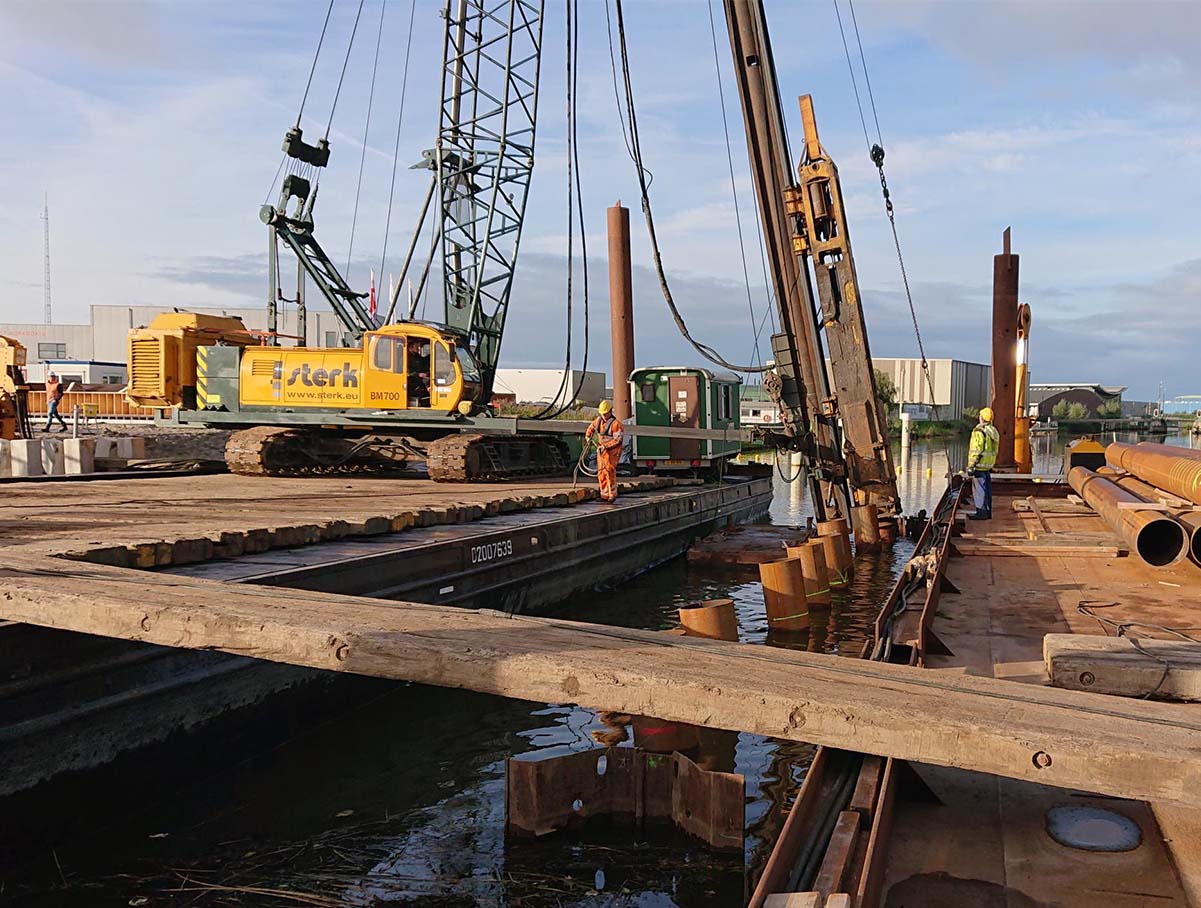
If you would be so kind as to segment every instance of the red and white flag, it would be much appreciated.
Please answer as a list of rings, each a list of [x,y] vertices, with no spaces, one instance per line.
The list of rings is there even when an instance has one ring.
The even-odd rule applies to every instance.
[[[377,302],[374,275],[374,270],[372,269],[370,273],[369,314],[373,319],[376,315],[377,311]]]

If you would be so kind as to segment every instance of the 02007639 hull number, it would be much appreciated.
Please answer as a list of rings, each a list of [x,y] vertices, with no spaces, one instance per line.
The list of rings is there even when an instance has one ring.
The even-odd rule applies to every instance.
[[[512,556],[513,552],[513,543],[510,538],[496,542],[486,543],[471,547],[471,563],[475,564]]]

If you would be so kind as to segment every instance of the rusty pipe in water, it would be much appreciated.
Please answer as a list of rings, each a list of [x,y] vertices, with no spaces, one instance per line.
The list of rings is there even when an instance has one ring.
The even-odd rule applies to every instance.
[[[1201,505],[1201,460],[1173,453],[1168,450],[1168,446],[1158,446],[1154,449],[1149,446],[1120,443],[1114,442],[1106,448],[1106,461],[1167,492]]]
[[[1074,467],[1068,475],[1069,484],[1118,536],[1128,543],[1141,560],[1153,567],[1168,567],[1181,561],[1188,553],[1187,534],[1181,524],[1159,512],[1119,508],[1121,502],[1138,503],[1144,501],[1139,496],[1123,488],[1108,478],[1084,467]]]

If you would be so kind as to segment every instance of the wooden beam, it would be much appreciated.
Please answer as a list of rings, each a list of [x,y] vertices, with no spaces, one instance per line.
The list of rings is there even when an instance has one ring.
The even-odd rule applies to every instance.
[[[1188,706],[1132,701],[980,677],[934,674],[914,668],[840,657],[566,621],[210,581],[49,559],[18,557],[0,569],[0,618],[168,646],[216,650],[304,666],[473,690],[542,703],[568,703],[807,742],[1130,798],[1201,806],[1201,711]]]
[[[1129,638],[1093,635],[1047,634],[1044,638],[1044,658],[1051,683],[1057,687],[1130,697],[1145,697],[1152,693],[1159,698],[1201,702],[1201,643],[1182,640],[1138,639],[1137,644]]]

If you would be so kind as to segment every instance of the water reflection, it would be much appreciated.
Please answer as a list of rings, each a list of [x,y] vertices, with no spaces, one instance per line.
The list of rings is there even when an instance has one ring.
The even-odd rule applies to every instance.
[[[701,731],[692,749],[713,768],[743,773],[747,783],[745,859],[709,853],[681,835],[668,832],[650,835],[619,827],[529,841],[504,841],[504,760],[512,754],[568,752],[595,747],[610,734],[629,747],[632,719],[567,706],[521,703],[478,694],[359,679],[341,683],[339,707],[321,721],[314,721],[311,692],[298,699],[294,713],[263,720],[291,730],[260,742],[248,734],[234,741],[187,740],[182,745],[201,768],[195,771],[178,751],[165,758],[152,787],[146,765],[128,762],[61,789],[66,822],[34,844],[0,839],[0,864],[8,899],[29,906],[125,905],[142,896],[157,904],[186,877],[203,882],[315,892],[343,904],[582,906],[742,906],[747,882],[756,878],[812,759],[813,747],[746,734]],[[675,627],[679,605],[698,600],[732,598],[741,640],[792,649],[857,655],[869,635],[878,605],[913,548],[904,538],[886,552],[858,555],[851,585],[834,591],[829,607],[811,607],[808,630],[769,634],[756,573],[720,575],[678,559],[614,589],[576,597],[569,614],[582,620],[651,630]],[[932,507],[945,489],[946,475],[964,465],[966,440],[915,440],[897,455],[899,489],[906,512]],[[793,471],[790,463],[777,470],[770,519],[776,524],[803,525],[813,512],[803,482],[787,482]],[[192,906],[279,904],[269,896],[195,891],[186,894]],[[1036,472],[1060,474],[1064,439],[1035,436]],[[51,854],[52,847],[70,885],[64,889]],[[214,746],[240,759],[211,759]]]

